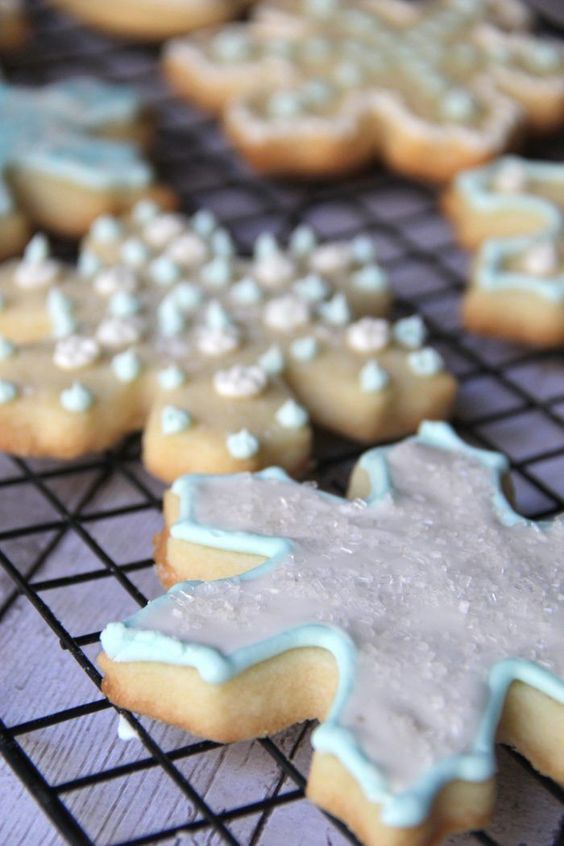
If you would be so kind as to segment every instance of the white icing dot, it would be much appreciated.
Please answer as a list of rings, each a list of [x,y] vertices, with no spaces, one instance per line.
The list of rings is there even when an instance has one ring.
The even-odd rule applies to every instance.
[[[199,236],[192,232],[185,232],[170,243],[166,250],[166,255],[181,266],[186,268],[196,266],[206,261],[208,254],[208,250],[206,244]]]
[[[363,353],[375,352],[381,350],[387,346],[390,340],[390,325],[388,321],[383,319],[370,317],[365,317],[349,326],[346,333],[347,343],[354,350]]]
[[[162,249],[171,241],[181,235],[185,228],[185,223],[180,215],[170,214],[159,214],[158,216],[149,221],[143,229],[143,238],[153,249]]]
[[[198,330],[197,339],[197,345],[199,350],[206,355],[215,356],[219,356],[227,353],[237,348],[240,344],[240,335],[237,329],[233,325],[223,329],[219,328],[206,327],[202,327]]]
[[[350,266],[352,257],[349,245],[342,243],[332,243],[319,246],[313,253],[310,258],[310,266],[312,270],[321,274],[331,274],[342,273],[348,270]]]
[[[120,250],[120,256],[122,261],[127,265],[131,267],[139,268],[149,259],[149,252],[143,241],[138,238],[132,237],[124,241]]]
[[[523,269],[530,274],[537,276],[549,276],[557,272],[559,264],[559,257],[557,247],[553,241],[547,240],[543,240],[531,246],[523,256],[521,261]]]
[[[94,220],[90,228],[90,235],[95,242],[102,243],[111,243],[117,241],[122,234],[123,228],[120,222],[115,218],[109,215],[103,215]]]
[[[293,263],[290,258],[281,252],[277,251],[268,256],[262,257],[255,261],[253,267],[253,271],[254,275],[259,282],[265,286],[274,288],[283,286],[290,280],[295,272],[295,268]]]
[[[307,302],[314,303],[319,302],[325,298],[330,290],[328,284],[317,274],[311,273],[306,276],[296,281],[293,287],[296,294]]]
[[[36,234],[27,245],[23,258],[16,268],[15,281],[19,287],[31,289],[45,287],[55,280],[61,268],[58,262],[49,258],[49,243],[43,234]]]
[[[100,349],[99,345],[95,339],[77,335],[71,335],[58,341],[54,349],[53,360],[56,366],[64,370],[74,370],[83,368],[88,366],[96,361],[100,354]]]
[[[135,291],[138,287],[138,279],[135,271],[131,268],[121,265],[116,265],[103,270],[97,274],[93,283],[95,291],[102,296],[109,296],[121,291],[129,293]]]
[[[518,193],[524,190],[526,186],[527,178],[526,171],[523,163],[516,159],[507,159],[500,162],[495,170],[492,184],[494,189],[499,192],[509,194]]]
[[[135,223],[144,225],[155,219],[158,215],[160,210],[158,205],[154,202],[149,200],[141,200],[133,206],[132,217]]]
[[[255,304],[261,300],[263,295],[261,288],[254,279],[247,277],[239,281],[232,286],[230,290],[230,296],[237,302],[244,305],[251,305]]]
[[[113,349],[117,349],[135,344],[141,339],[143,332],[143,323],[138,319],[132,318],[110,317],[105,319],[100,323],[96,332],[96,337],[99,343],[106,347]]]
[[[310,313],[308,305],[298,297],[289,294],[287,295],[273,299],[266,304],[263,311],[263,318],[266,325],[276,330],[284,332],[292,332],[298,327],[306,325],[310,319]]]
[[[259,451],[260,443],[257,437],[247,430],[243,429],[238,432],[229,434],[226,439],[226,445],[229,453],[235,458],[241,460],[245,460],[252,457]]]
[[[219,395],[231,398],[246,398],[259,395],[264,391],[268,383],[268,376],[260,366],[254,365],[249,366],[235,365],[228,369],[217,371],[214,375],[213,380],[214,388]]]

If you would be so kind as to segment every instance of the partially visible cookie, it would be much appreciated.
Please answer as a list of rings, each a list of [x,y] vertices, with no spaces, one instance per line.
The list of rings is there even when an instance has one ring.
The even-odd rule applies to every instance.
[[[453,183],[444,198],[444,205],[455,226],[462,245],[476,251],[470,283],[463,305],[464,324],[472,331],[539,346],[559,346],[564,344],[564,165],[549,162],[531,161],[508,155],[484,167],[460,174]]]
[[[169,481],[181,472],[253,470],[275,463],[296,474],[304,469],[312,453],[310,420],[360,442],[391,439],[413,431],[424,417],[445,418],[451,411],[457,385],[438,352],[427,346],[424,323],[416,315],[393,323],[385,318],[392,298],[371,239],[363,236],[347,242],[318,244],[312,230],[299,226],[284,249],[267,233],[258,238],[251,260],[237,257],[232,239],[207,211],[190,218],[160,211],[154,204],[143,202],[124,221],[107,216],[95,221],[81,251],[78,268],[62,265],[50,256],[45,240],[36,235],[21,259],[0,267],[0,335],[0,448],[17,454],[69,457],[108,447],[123,435],[144,427],[144,459],[150,471]]]
[[[306,792],[310,799],[343,820],[367,846],[438,846],[451,832],[478,829],[487,823],[494,803],[495,738],[518,748],[542,774],[564,783],[564,596],[561,583],[564,518],[537,524],[516,514],[506,498],[508,463],[501,455],[467,447],[445,423],[425,423],[415,438],[363,455],[352,474],[348,501],[291,481],[279,468],[231,476],[187,476],[176,481],[166,501],[170,537],[165,551],[170,577],[187,579],[121,623],[110,623],[102,633],[103,691],[118,707],[132,709],[216,741],[235,741],[272,733],[298,721],[315,718],[322,722],[312,735],[314,755]]]
[[[156,41],[222,22],[234,17],[256,0],[116,0],[112,2],[105,0],[51,0],[54,6],[73,15],[86,24],[111,34],[147,41]]]
[[[18,49],[24,43],[28,31],[28,27],[23,4],[23,0],[0,0],[0,52],[7,52]]]
[[[269,0],[258,5],[250,23],[234,24],[190,38],[172,40],[164,50],[164,70],[174,89],[185,98],[222,116],[228,136],[236,148],[260,171],[312,177],[333,177],[380,158],[394,170],[419,178],[444,181],[463,169],[499,155],[526,130],[547,130],[564,123],[564,51],[559,44],[527,34],[528,17],[525,6],[517,0],[472,3],[461,0],[431,0],[416,4],[393,0],[374,2],[355,0]]]
[[[38,226],[64,235],[75,236],[84,234],[94,219],[103,213],[122,213],[144,196],[171,203],[171,192],[156,185],[153,170],[143,157],[139,145],[149,141],[151,129],[151,119],[139,96],[127,87],[108,85],[89,78],[77,78],[55,83],[39,89],[16,86],[0,81],[0,257],[15,254],[24,246],[33,227]]]

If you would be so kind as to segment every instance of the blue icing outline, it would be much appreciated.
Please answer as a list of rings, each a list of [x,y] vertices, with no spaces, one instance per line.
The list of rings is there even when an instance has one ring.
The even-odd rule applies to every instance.
[[[497,192],[490,182],[497,172],[503,165],[520,164],[530,178],[538,182],[561,182],[564,189],[564,165],[533,161],[514,156],[505,156],[488,165],[459,174],[454,181],[455,189],[475,211],[496,213],[515,212],[534,215],[540,218],[544,225],[527,235],[489,239],[484,242],[477,253],[476,271],[474,275],[474,284],[485,290],[511,290],[530,291],[551,302],[564,303],[564,274],[547,279],[522,272],[502,270],[504,259],[523,252],[537,242],[549,237],[563,237],[563,216],[555,202],[535,195],[526,188],[513,194]]]
[[[112,188],[146,188],[153,179],[152,170],[143,158],[137,145],[131,141],[113,140],[97,133],[112,125],[131,121],[142,114],[142,100],[132,88],[105,84],[89,78],[75,78],[36,89],[22,86],[12,86],[0,80],[0,215],[12,213],[16,208],[16,202],[4,176],[6,169],[13,167],[29,171],[39,170],[96,190]]]
[[[295,627],[226,655],[212,647],[180,641],[176,638],[136,627],[146,613],[144,608],[122,623],[111,623],[101,634],[103,649],[115,661],[165,661],[170,664],[195,667],[205,682],[216,684],[225,682],[257,663],[298,647],[315,646],[326,649],[334,655],[339,669],[339,685],[327,717],[313,733],[312,744],[317,751],[335,755],[357,781],[368,800],[382,805],[382,820],[387,825],[400,828],[418,825],[427,817],[433,800],[442,787],[457,779],[473,782],[486,781],[495,774],[495,734],[508,690],[513,681],[521,681],[564,704],[564,681],[539,665],[525,659],[507,658],[493,665],[489,674],[488,685],[490,693],[470,752],[444,758],[401,793],[394,794],[388,789],[385,774],[364,754],[351,731],[339,724],[339,717],[355,682],[356,648],[348,634],[328,624],[306,624]],[[171,528],[172,537],[204,546],[265,557],[265,561],[245,573],[223,581],[255,579],[282,563],[293,550],[293,542],[285,538],[224,530],[198,523],[194,515],[199,484],[215,475],[199,474],[181,477],[171,488],[180,498],[180,518]],[[504,495],[500,482],[509,465],[504,455],[468,446],[447,423],[427,421],[420,425],[418,434],[407,441],[469,456],[491,470],[493,504],[499,520],[508,527],[523,523],[547,530],[552,523],[533,523],[515,512]],[[375,506],[394,493],[388,455],[394,447],[380,447],[365,453],[360,460],[360,466],[370,481],[369,506]],[[168,602],[168,596],[178,591],[192,592],[202,581],[187,581],[176,585],[167,593],[149,604],[153,608]],[[270,479],[300,485],[279,468],[273,467],[253,475],[261,479]],[[342,502],[342,498],[320,491],[318,495],[330,501]],[[239,473],[221,477],[237,479]]]

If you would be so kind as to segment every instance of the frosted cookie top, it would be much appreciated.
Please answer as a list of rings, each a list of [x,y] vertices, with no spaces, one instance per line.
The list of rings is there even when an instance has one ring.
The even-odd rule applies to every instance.
[[[514,513],[501,492],[500,479],[507,466],[502,456],[467,448],[445,424],[425,423],[417,436],[389,449],[367,452],[355,472],[356,488],[368,493],[366,500],[345,501],[291,481],[276,468],[253,475],[181,477],[173,487],[181,510],[170,532],[175,539],[218,549],[256,554],[266,561],[239,578],[204,583],[183,582],[123,623],[108,625],[101,638],[105,652],[115,661],[155,661],[196,667],[205,681],[218,684],[257,662],[299,646],[319,646],[334,653],[340,682],[327,720],[314,732],[314,747],[337,756],[355,777],[370,800],[384,803],[383,820],[390,825],[413,826],[423,819],[437,790],[452,779],[484,780],[494,773],[493,743],[500,708],[511,681],[519,678],[564,703],[564,623],[564,597],[559,568],[564,536],[564,521],[536,525]]]
[[[564,51],[558,44],[524,34],[528,14],[519,2],[466,2],[462,0],[436,0],[415,5],[401,2],[351,2],[347,0],[272,0],[260,6],[250,24],[228,25],[214,34],[176,40],[168,48],[168,56],[186,66],[195,82],[214,99],[222,90],[232,92],[225,103],[229,123],[237,124],[240,131],[258,139],[290,132],[304,141],[322,128],[356,137],[355,128],[372,115],[376,120],[376,131],[407,129],[416,136],[444,137],[446,133],[474,150],[501,144],[512,132],[530,106],[530,98],[564,94]]]

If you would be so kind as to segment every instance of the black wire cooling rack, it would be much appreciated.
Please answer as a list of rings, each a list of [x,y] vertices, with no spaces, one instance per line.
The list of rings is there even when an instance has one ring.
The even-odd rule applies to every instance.
[[[8,846],[60,843],[140,846],[151,843],[305,844],[357,842],[345,828],[303,801],[309,726],[296,727],[274,738],[225,748],[127,715],[142,743],[118,746],[107,724],[113,709],[99,693],[100,677],[94,662],[100,628],[108,619],[108,607],[120,591],[125,613],[159,590],[151,585],[150,533],[159,526],[162,488],[141,469],[138,438],[131,438],[112,451],[68,464],[1,458],[0,477],[0,634],[6,690],[1,702],[0,746],[11,771],[7,783],[0,840]],[[299,221],[310,221],[321,238],[346,238],[361,232],[372,234],[395,287],[398,315],[419,312],[426,318],[433,342],[462,382],[455,424],[463,436],[487,448],[508,452],[521,510],[538,519],[561,511],[564,491],[564,362],[558,353],[532,350],[469,336],[459,329],[458,308],[468,261],[454,245],[452,230],[437,212],[436,193],[374,167],[367,174],[344,181],[313,186],[263,180],[254,174],[230,151],[212,119],[172,99],[158,75],[158,50],[106,39],[33,2],[34,42],[5,68],[9,80],[35,84],[82,72],[137,86],[158,111],[160,130],[154,156],[161,177],[175,186],[188,213],[205,204],[232,230],[242,252],[249,248],[258,232],[267,229],[284,238]],[[520,771],[521,795],[504,800],[512,818],[524,821],[517,834],[504,823],[448,842],[538,846],[555,846],[564,839],[564,794],[557,786],[536,774],[519,755],[506,751],[503,768]],[[361,450],[348,442],[319,432],[313,477],[327,488],[342,493],[350,469]],[[22,798],[14,773],[48,817],[28,811],[10,827],[10,811]],[[563,155],[563,136],[529,146],[527,154],[556,160]],[[540,834],[526,822],[541,806],[553,822]],[[57,243],[59,254],[72,257],[72,245]]]

